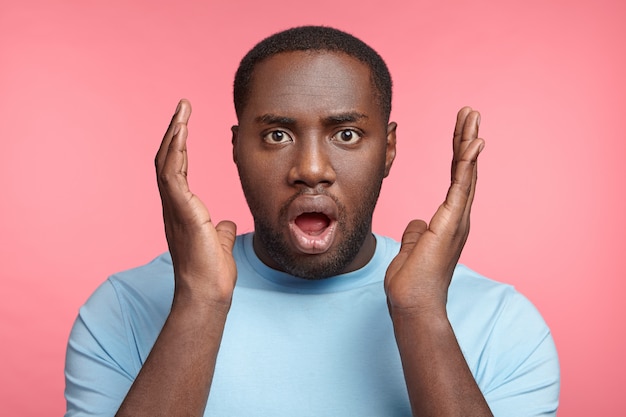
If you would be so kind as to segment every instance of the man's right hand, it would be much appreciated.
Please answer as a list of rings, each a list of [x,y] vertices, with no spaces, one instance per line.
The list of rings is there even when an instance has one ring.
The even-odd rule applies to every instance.
[[[236,233],[235,223],[225,221],[214,226],[204,204],[189,189],[187,178],[188,163],[186,146],[187,124],[192,111],[189,101],[181,100],[164,137],[155,160],[159,190],[161,195],[166,235],[173,262],[175,286],[172,308],[152,349],[118,411],[116,417],[151,417],[156,415],[179,416],[202,416],[205,410],[227,314],[229,310],[237,274],[232,252]]]
[[[236,225],[230,221],[223,221],[214,226],[207,208],[197,196],[190,191],[187,179],[188,162],[186,142],[188,134],[187,124],[191,114],[191,104],[183,98],[179,103],[176,111],[165,134],[155,159],[158,186],[162,202],[166,236],[173,263],[175,278],[174,303],[206,304],[210,308],[227,312],[231,301],[237,274],[232,252],[236,234]]]

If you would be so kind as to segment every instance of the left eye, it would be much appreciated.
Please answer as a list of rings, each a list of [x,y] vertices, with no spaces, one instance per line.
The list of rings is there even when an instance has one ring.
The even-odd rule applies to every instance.
[[[348,144],[355,143],[361,139],[361,135],[357,131],[350,129],[346,129],[339,131],[333,135],[332,139],[342,143],[346,143]]]

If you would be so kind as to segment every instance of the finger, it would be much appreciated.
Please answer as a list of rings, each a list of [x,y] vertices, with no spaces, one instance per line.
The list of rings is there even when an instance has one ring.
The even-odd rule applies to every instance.
[[[480,121],[480,113],[468,107],[463,107],[457,116],[457,123],[455,127],[455,135],[453,141],[453,157],[451,167],[451,178],[454,182],[455,171],[461,157],[471,142],[478,137],[478,128]]]
[[[186,177],[187,177],[188,171],[188,154],[186,146],[186,140],[185,142],[185,146],[183,150],[182,149],[183,159],[181,170],[182,174]]]
[[[456,156],[460,154],[460,149],[464,127],[468,116],[472,111],[472,107],[466,106],[461,108],[457,114],[457,117],[453,137],[453,157],[451,167],[451,180],[453,180],[456,163]]]
[[[478,157],[484,148],[484,140],[479,138],[473,141],[478,143],[478,153],[473,161],[473,169],[471,181],[470,190],[466,204],[465,212],[463,218],[467,223],[469,229],[469,222],[471,210],[473,202],[475,195],[477,180],[478,161]]]
[[[477,178],[477,161],[478,155],[484,146],[484,141],[478,139],[478,134],[480,122],[480,112],[472,111],[467,117],[464,125],[461,139],[460,152],[463,155],[461,159],[469,160],[473,165],[473,171],[471,180],[469,196],[466,205],[464,216],[465,221],[469,222],[469,217],[474,196]],[[482,144],[479,145],[478,152],[475,157],[469,156],[465,156],[464,153],[468,150],[471,143],[477,140]]]
[[[462,130],[461,134],[461,138],[457,152],[455,156],[462,155],[469,144],[472,141],[478,137],[478,133],[480,121],[480,113],[477,111],[471,111],[465,119]]]
[[[162,194],[163,200],[171,201],[176,205],[183,203],[189,199],[189,189],[187,181],[186,168],[186,142],[188,131],[186,123],[179,123],[176,134],[172,137],[158,178],[159,184]]]
[[[473,147],[469,147],[477,137],[480,114],[467,106],[460,109],[457,116],[453,138],[453,155],[451,167],[451,185],[447,193],[445,201],[439,208],[431,220],[429,229],[439,234],[447,231],[456,235],[461,222],[468,219],[469,209],[473,198],[476,180],[476,161],[478,154],[482,148],[482,140],[475,143]]]
[[[185,99],[180,100],[180,101],[163,138],[155,158],[155,162],[157,173],[160,173],[164,163],[172,139],[180,127],[180,124],[187,124],[191,114],[191,105],[189,101]]]
[[[444,203],[440,206],[430,222],[429,229],[438,235],[445,234],[451,234],[456,236],[460,232],[466,235],[469,221],[469,214],[475,188],[476,180],[476,171],[477,159],[484,146],[484,141],[481,139],[477,139],[470,142],[467,148],[456,163],[456,167],[452,181],[447,193]]]

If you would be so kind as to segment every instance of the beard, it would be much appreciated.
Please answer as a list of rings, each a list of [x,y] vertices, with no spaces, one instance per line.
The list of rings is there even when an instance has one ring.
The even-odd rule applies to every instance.
[[[259,239],[264,248],[281,270],[297,277],[312,280],[324,279],[343,273],[348,266],[356,257],[371,231],[373,213],[380,191],[382,180],[382,176],[369,190],[365,191],[353,217],[348,217],[345,207],[338,199],[324,190],[318,192],[333,199],[337,205],[339,214],[337,219],[338,227],[342,238],[335,246],[325,253],[317,254],[298,254],[294,253],[288,240],[277,227],[271,224],[270,218],[261,207],[249,198],[250,194],[245,192],[255,225],[255,238]],[[280,209],[278,221],[282,225],[287,225],[288,221],[287,214],[288,207],[292,201],[301,195],[311,193],[304,190],[290,198]]]

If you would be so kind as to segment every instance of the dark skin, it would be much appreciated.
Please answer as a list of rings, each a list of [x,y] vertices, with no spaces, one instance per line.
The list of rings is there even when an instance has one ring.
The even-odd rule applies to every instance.
[[[260,259],[273,268],[294,273],[291,268],[305,272],[300,265],[308,265],[313,272],[318,264],[326,271],[333,268],[325,265],[341,265],[340,269],[332,271],[330,276],[362,268],[371,258],[375,249],[375,240],[371,232],[371,217],[382,181],[388,174],[395,156],[395,122],[387,125],[376,103],[375,90],[369,87],[369,69],[353,58],[335,54],[282,53],[257,65],[254,77],[254,91],[239,118],[239,126],[233,127],[233,156],[238,168],[245,195],[255,220],[254,248]],[[326,210],[329,216],[337,219],[334,234],[311,248],[300,245],[297,232],[294,236],[293,216],[303,210],[313,210],[312,205],[317,210]],[[357,250],[350,259],[341,262],[343,242],[350,242]],[[289,253],[292,265],[277,258],[269,249],[278,245],[284,248],[279,253]],[[279,242],[266,243],[262,229],[271,229]],[[359,242],[351,242],[360,225],[367,225]],[[279,216],[282,209],[286,216]],[[359,88],[366,83],[368,88]]]
[[[356,190],[371,189],[376,194],[382,180],[389,172],[395,155],[395,123],[387,123],[377,106],[367,66],[341,53],[283,53],[268,59],[255,70],[250,99],[240,116],[239,125],[233,128],[233,155],[256,223],[260,215],[285,243],[296,263],[303,261],[313,271],[317,262],[332,262],[341,257],[339,248],[351,235],[351,220],[369,205]],[[167,239],[174,265],[175,289],[171,311],[151,352],[119,410],[117,416],[202,416],[209,396],[215,363],[237,276],[232,250],[236,233],[235,223],[224,221],[214,224],[205,205],[190,191],[187,181],[187,124],[192,110],[188,101],[182,100],[169,126],[155,160]],[[403,236],[401,250],[388,269],[385,279],[385,289],[414,416],[487,416],[492,415],[461,353],[446,314],[447,291],[456,265],[468,235],[470,212],[476,184],[476,160],[485,143],[478,136],[479,114],[466,106],[458,112],[453,142],[452,180],[447,196],[429,223],[417,219],[409,223]],[[302,242],[300,231],[293,232],[294,215],[319,203],[331,218],[348,220],[336,222],[331,236]],[[348,261],[343,260],[339,273],[359,269],[369,261],[376,247],[369,222],[367,232]],[[254,249],[261,260],[273,268],[290,269],[290,261],[276,260],[262,240],[255,235]],[[285,207],[283,218],[278,214],[281,207]]]

